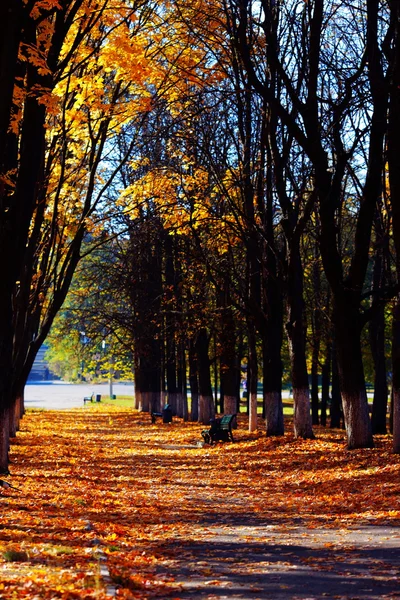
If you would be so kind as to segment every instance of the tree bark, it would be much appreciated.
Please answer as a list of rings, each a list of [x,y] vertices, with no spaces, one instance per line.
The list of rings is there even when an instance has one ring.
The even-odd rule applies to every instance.
[[[300,254],[298,245],[295,240],[291,244],[288,268],[287,282],[288,292],[287,296],[288,310],[288,319],[286,325],[286,329],[288,337],[291,368],[291,380],[293,389],[294,409],[294,429],[295,437],[301,437],[305,439],[311,439],[315,438],[312,428],[310,408],[310,399],[306,358],[303,295],[303,274]]]
[[[263,396],[264,414],[266,429],[266,437],[284,435],[284,425],[282,395],[282,366],[280,352],[282,337],[282,322],[278,317],[275,322],[271,319],[270,326],[267,331],[263,332],[262,342],[263,356]],[[276,351],[279,347],[279,352]]]
[[[396,0],[390,0],[389,5],[391,13],[391,19],[394,29],[394,33],[391,76],[389,94],[389,122],[387,140],[387,157],[389,169],[389,176],[390,196],[392,209],[393,231],[393,237],[396,254],[396,263],[397,283],[400,284],[400,5]],[[392,341],[392,397],[391,408],[393,423],[393,452],[400,455],[400,295],[398,295],[393,310]]]
[[[0,432],[0,474],[7,474],[9,461],[8,455],[9,451],[9,435],[10,427],[9,423],[10,409],[9,407],[0,406],[0,425],[1,423]]]
[[[179,400],[179,405],[181,408],[181,416],[185,422],[188,420],[188,406],[187,395],[186,372],[186,358],[184,345],[182,341],[180,341],[178,349],[178,363],[177,376]]]
[[[24,395],[23,391],[14,395],[14,401],[12,406],[10,410],[10,433],[9,431],[10,438],[15,438],[19,429],[20,425],[20,421],[22,414],[22,408],[24,399]]]
[[[360,338],[361,330],[358,303],[354,307],[349,297],[340,303],[334,298],[333,319],[335,327],[335,338],[340,388],[341,392],[344,418],[347,436],[347,444],[349,449],[373,447],[372,431],[369,414],[362,358]]]
[[[319,358],[321,342],[321,313],[320,309],[321,297],[321,278],[318,249],[315,245],[314,252],[312,270],[313,294],[313,301],[314,307],[312,311],[312,353],[311,376],[311,399],[312,421],[312,425],[318,425],[320,420],[319,417],[319,387],[318,383],[319,367]]]
[[[267,437],[284,435],[284,427],[282,393],[282,362],[281,355],[283,331],[283,301],[282,292],[278,270],[274,238],[272,208],[272,200],[268,205],[268,242],[266,250],[266,261],[263,267],[263,290],[264,304],[259,329],[261,337],[263,364],[262,370],[263,382],[263,413],[265,420]]]
[[[385,351],[385,308],[382,302],[379,304],[369,324],[369,334],[371,350],[374,366],[374,394],[372,412],[372,432],[376,434],[385,434],[387,427],[386,423],[387,417],[388,392]],[[378,293],[382,282],[380,273],[376,273],[382,269],[380,257],[375,257],[374,278],[379,276],[379,284],[374,285],[375,292]]]
[[[249,431],[252,432],[257,430],[257,423],[258,419],[257,410],[258,406],[257,398],[258,376],[258,370],[256,346],[256,333],[254,323],[250,320],[248,323],[248,341],[249,345],[248,372],[248,384],[247,389],[248,397]]]
[[[342,421],[342,401],[339,382],[339,377],[337,361],[336,354],[336,347],[334,343],[332,346],[332,393],[330,411],[330,428],[340,428]]]
[[[223,392],[223,412],[226,414],[235,414],[237,411],[237,405],[238,401],[237,394],[237,371],[236,348],[236,328],[230,298],[229,290],[226,285],[224,290],[220,293],[220,346],[221,350],[220,355],[221,389]]]
[[[400,297],[398,297],[394,306],[393,312],[392,333],[392,367],[393,375],[391,402],[391,406],[393,425],[393,452],[396,454],[400,454]]]
[[[135,345],[134,354],[134,388],[135,388],[134,407],[135,409],[141,411],[142,409],[141,391],[140,380],[141,375],[140,372],[140,360],[139,353],[137,345]]]
[[[176,296],[176,276],[174,264],[173,247],[173,237],[166,232],[164,245],[165,257],[165,278],[166,312],[165,322],[166,324],[165,338],[166,354],[166,374],[168,402],[170,404],[177,416],[182,417],[182,409],[180,399],[178,396],[177,371],[176,327],[175,309],[174,300]]]
[[[22,33],[24,18],[23,10],[24,6],[22,0],[2,0],[0,7],[0,79],[2,83],[2,92],[0,96],[0,173],[3,173],[3,169],[6,162],[7,139],[13,103],[13,96],[15,81],[18,65],[18,56]]]
[[[209,424],[211,419],[215,417],[215,409],[212,391],[209,354],[208,355],[209,340],[206,329],[202,328],[198,333],[195,346],[196,346],[196,351],[198,370],[199,392],[199,422],[205,424]]]
[[[329,402],[329,393],[331,370],[331,345],[328,341],[326,348],[325,359],[322,368],[322,379],[321,402],[321,417],[320,419],[321,425],[325,427],[327,423],[327,409]]]
[[[199,417],[199,397],[198,382],[197,361],[194,342],[192,338],[190,338],[189,345],[189,380],[191,395],[191,421],[198,421]]]

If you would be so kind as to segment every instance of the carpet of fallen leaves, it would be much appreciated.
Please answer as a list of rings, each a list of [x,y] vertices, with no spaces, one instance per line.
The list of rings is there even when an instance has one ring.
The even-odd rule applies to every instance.
[[[253,434],[246,432],[246,418],[241,416],[234,442],[203,448],[201,444],[201,425],[174,420],[171,425],[151,424],[148,415],[114,407],[98,406],[71,411],[29,412],[22,421],[21,429],[11,447],[10,475],[4,478],[17,489],[1,489],[2,515],[0,529],[0,599],[60,599],[149,598],[180,598],[184,588],[181,580],[183,571],[199,574],[217,586],[227,584],[217,580],[204,552],[204,560],[193,562],[192,546],[202,544],[206,550],[209,539],[230,537],[234,523],[244,545],[257,543],[254,531],[266,532],[269,527],[279,539],[294,532],[319,530],[344,532],[370,523],[381,526],[400,526],[400,457],[391,454],[389,437],[377,436],[375,449],[346,451],[343,432],[316,428],[317,440],[294,440],[290,432],[283,438],[266,438],[261,430]],[[220,554],[228,571],[240,567],[238,557]],[[336,542],[328,536],[324,548],[334,547]],[[318,553],[314,553],[314,565],[318,565]]]

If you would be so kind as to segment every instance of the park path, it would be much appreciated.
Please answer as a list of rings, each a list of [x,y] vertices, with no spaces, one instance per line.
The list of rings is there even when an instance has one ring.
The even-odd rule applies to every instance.
[[[242,427],[235,435],[237,443],[208,448],[199,446],[201,425],[174,422],[171,426],[160,423],[151,426],[149,416],[111,407],[94,406],[89,409],[58,412],[32,412],[26,416],[11,453],[11,476],[7,479],[21,491],[5,490],[1,499],[4,506],[0,539],[3,550],[11,546],[27,554],[21,563],[0,563],[0,596],[6,600],[17,597],[31,600],[108,598],[241,599],[366,599],[399,597],[400,552],[399,460],[389,453],[389,444],[382,437],[376,449],[349,453],[343,449],[342,432],[321,433],[319,441],[297,442],[289,434],[282,440],[267,440],[261,435],[249,435]]]
[[[83,406],[83,398],[94,394],[94,396],[99,395],[104,399],[109,397],[110,391],[110,387],[109,383],[100,383],[95,384],[89,383],[72,383],[61,381],[50,381],[46,382],[38,381],[29,381],[25,387],[25,406],[28,408],[39,408],[47,410],[69,410],[75,408],[79,408]],[[114,383],[112,385],[112,393],[118,397],[123,396],[132,396],[132,406],[133,406],[134,390],[134,386],[132,382]]]

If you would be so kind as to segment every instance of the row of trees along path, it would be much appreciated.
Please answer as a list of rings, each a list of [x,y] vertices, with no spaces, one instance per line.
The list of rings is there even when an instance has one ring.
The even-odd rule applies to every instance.
[[[235,0],[200,0],[196,3],[100,0],[4,0],[0,8],[0,251],[4,257],[0,295],[0,469],[7,472],[10,435],[15,436],[23,410],[23,391],[30,367],[66,297],[79,264],[102,247],[106,250],[101,271],[119,273],[118,285],[90,286],[80,296],[97,295],[99,319],[88,325],[99,339],[109,337],[124,348],[134,369],[139,399],[144,409],[155,406],[166,388],[179,414],[186,417],[185,388],[188,370],[192,381],[193,418],[206,422],[214,413],[209,368],[211,338],[221,332],[213,350],[220,363],[225,411],[232,411],[237,402],[238,363],[247,358],[250,401],[250,430],[256,426],[257,380],[263,378],[265,426],[268,437],[283,435],[282,376],[288,370],[295,404],[294,435],[311,440],[319,417],[317,375],[324,372],[324,407],[332,371],[333,413],[337,419],[340,393],[349,449],[373,447],[365,384],[367,323],[375,392],[372,428],[380,433],[386,429],[387,396],[386,347],[390,339],[394,452],[400,452],[400,316],[398,284],[400,271],[399,150],[400,10],[398,2],[290,2]],[[68,332],[81,332],[84,306],[71,306]],[[310,415],[309,366],[313,381],[313,411]]]

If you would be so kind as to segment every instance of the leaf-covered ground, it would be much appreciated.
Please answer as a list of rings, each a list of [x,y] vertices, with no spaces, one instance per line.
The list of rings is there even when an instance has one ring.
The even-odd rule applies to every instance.
[[[243,416],[233,443],[201,448],[200,424],[150,424],[149,416],[129,410],[98,406],[83,410],[27,413],[11,450],[10,476],[4,478],[19,489],[1,489],[2,515],[0,533],[0,599],[23,598],[34,600],[97,598],[224,598],[398,598],[400,567],[400,458],[390,453],[390,439],[378,436],[375,449],[347,452],[343,432],[318,430],[315,441],[295,441],[289,432],[284,438],[265,439],[261,420],[259,434],[248,434]]]

